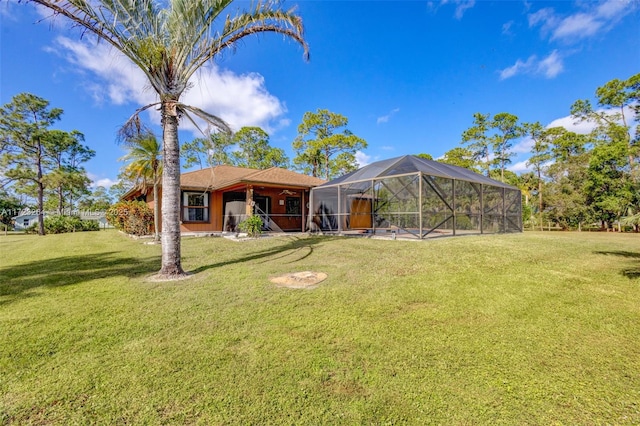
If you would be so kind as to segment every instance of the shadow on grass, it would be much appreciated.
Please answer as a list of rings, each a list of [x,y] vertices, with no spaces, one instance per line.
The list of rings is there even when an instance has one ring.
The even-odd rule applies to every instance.
[[[128,277],[139,277],[155,272],[160,268],[160,257],[142,258],[121,257],[115,252],[107,252],[105,253],[68,256],[30,262],[0,269],[0,306],[20,298],[30,297],[30,290],[42,287],[57,287],[73,285],[97,279],[121,276]]]
[[[633,262],[631,267],[626,268],[621,270],[621,274],[626,277],[632,279],[636,279],[640,278],[640,252],[622,251],[596,251],[595,254],[623,257],[628,259],[637,260],[638,262]]]
[[[323,237],[315,237],[303,238],[293,237],[283,244],[260,251],[241,257],[201,266],[189,272],[196,274],[211,269],[241,263],[262,260],[260,263],[264,263],[278,259],[289,257],[293,258],[288,263],[293,263],[298,262],[310,256],[313,252],[315,246],[322,242],[326,242],[334,238],[322,236]]]

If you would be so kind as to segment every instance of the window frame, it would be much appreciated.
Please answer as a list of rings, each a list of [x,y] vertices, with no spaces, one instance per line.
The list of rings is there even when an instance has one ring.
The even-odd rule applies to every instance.
[[[183,223],[211,223],[210,204],[210,192],[204,191],[203,192],[197,191],[182,191],[181,202],[181,217]],[[204,211],[202,220],[195,220],[189,219],[191,210],[200,210]],[[189,205],[189,196],[201,196],[203,200],[203,205]]]

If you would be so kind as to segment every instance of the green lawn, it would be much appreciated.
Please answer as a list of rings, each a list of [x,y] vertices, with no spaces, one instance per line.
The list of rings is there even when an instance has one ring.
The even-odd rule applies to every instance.
[[[239,243],[220,238],[192,238],[183,240],[184,267],[197,274],[187,281],[155,283],[144,280],[160,268],[160,247],[132,240],[112,230],[41,237],[29,235],[0,236],[0,423],[14,424],[484,424],[640,424],[640,235],[593,233],[533,233],[436,239],[422,242],[297,236],[263,239]],[[272,275],[308,270],[326,272],[329,278],[313,290],[280,289],[267,280]]]

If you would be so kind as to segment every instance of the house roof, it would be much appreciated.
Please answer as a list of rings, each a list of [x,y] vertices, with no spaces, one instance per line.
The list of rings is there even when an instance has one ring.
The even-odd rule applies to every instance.
[[[36,214],[21,214],[13,217],[12,216],[12,220],[19,220],[27,218],[31,219],[36,218],[39,216]],[[46,212],[43,216],[47,216]]]
[[[237,167],[226,165],[220,165],[214,167],[186,173],[181,175],[181,187],[190,188],[222,189],[239,183],[276,185],[291,186],[309,188],[323,184],[325,181],[321,179],[305,175],[281,168],[275,167],[264,170]]]
[[[324,180],[295,172],[281,168],[275,167],[264,170],[249,168],[238,167],[227,165],[220,165],[181,174],[181,188],[188,189],[218,190],[230,187],[239,184],[252,184],[271,185],[301,188],[311,188],[323,184]],[[139,190],[134,188],[121,197],[124,199]]]
[[[513,189],[517,188],[499,181],[494,180],[465,168],[460,167],[425,159],[411,155],[404,155],[406,156],[397,157],[376,162],[333,180],[322,185],[324,187],[364,182],[383,177],[388,177],[406,174],[421,172],[428,175],[452,179],[461,180],[499,187]]]

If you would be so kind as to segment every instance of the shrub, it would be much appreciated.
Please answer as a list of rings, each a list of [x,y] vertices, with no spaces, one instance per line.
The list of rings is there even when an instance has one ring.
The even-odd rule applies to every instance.
[[[251,237],[258,237],[262,232],[263,221],[260,216],[254,215],[247,218],[238,225],[239,229],[247,233]]]
[[[78,216],[71,216],[55,215],[53,216],[48,216],[44,218],[44,228],[46,234],[57,234],[71,232],[92,231],[96,231],[100,230],[98,222],[90,220],[83,221]],[[37,231],[38,224],[36,223],[24,230],[29,233],[36,233]]]
[[[151,234],[153,230],[153,226],[154,216],[153,212],[145,202],[141,201],[120,201],[107,210],[106,215],[107,221],[117,229],[129,234],[138,236]]]

